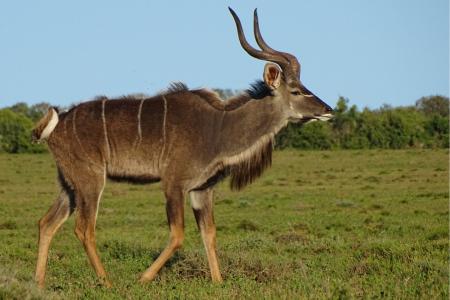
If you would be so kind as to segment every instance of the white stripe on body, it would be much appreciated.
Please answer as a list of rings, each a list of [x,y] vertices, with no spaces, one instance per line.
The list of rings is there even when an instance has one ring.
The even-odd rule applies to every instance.
[[[166,143],[166,126],[167,108],[167,101],[164,95],[162,95],[162,97],[164,105],[164,111],[162,129],[162,140],[163,138],[162,144],[163,142],[161,152],[159,158],[159,166],[161,166],[162,160],[164,155]]]
[[[142,99],[140,103],[137,117],[138,121],[138,135],[136,143],[135,141],[136,146],[139,146],[142,140],[142,134],[141,121],[142,107],[145,100],[146,99]]]
[[[104,134],[106,146],[107,155],[107,159],[109,160],[111,155],[109,142],[106,125],[105,111],[105,107],[106,99],[103,99],[102,102],[102,117]]]

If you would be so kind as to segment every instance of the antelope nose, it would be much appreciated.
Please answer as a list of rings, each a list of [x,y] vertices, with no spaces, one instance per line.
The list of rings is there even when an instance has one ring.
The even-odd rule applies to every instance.
[[[327,104],[325,109],[327,113],[332,113],[333,111],[333,109],[328,105]]]

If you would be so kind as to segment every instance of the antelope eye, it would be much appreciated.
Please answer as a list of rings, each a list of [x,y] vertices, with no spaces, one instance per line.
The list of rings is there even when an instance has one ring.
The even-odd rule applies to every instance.
[[[297,90],[296,91],[292,91],[291,94],[297,96],[301,95],[301,92]]]

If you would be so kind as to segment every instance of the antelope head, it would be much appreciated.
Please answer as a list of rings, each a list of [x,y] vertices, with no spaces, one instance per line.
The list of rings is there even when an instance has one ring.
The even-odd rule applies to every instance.
[[[239,40],[242,47],[248,54],[258,59],[264,60],[270,62],[265,65],[263,76],[264,81],[268,87],[272,90],[274,101],[279,101],[289,121],[298,122],[303,122],[315,120],[328,121],[332,116],[332,108],[306,88],[302,83],[300,79],[301,66],[296,57],[291,54],[275,50],[268,45],[264,40],[260,32],[258,18],[256,8],[254,12],[254,33],[256,41],[261,50],[253,48],[247,41],[244,34],[240,20],[233,10],[229,8],[236,24]]]

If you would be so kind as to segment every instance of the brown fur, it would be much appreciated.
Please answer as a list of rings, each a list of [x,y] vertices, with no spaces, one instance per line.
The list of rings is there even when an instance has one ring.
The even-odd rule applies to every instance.
[[[61,185],[65,194],[71,195],[72,204],[57,205],[64,208],[64,218],[58,219],[61,209],[51,209],[41,222],[40,254],[35,278],[42,286],[45,274],[46,251],[54,231],[48,231],[54,219],[62,223],[73,211],[75,206],[78,211],[76,234],[85,247],[91,263],[99,276],[108,284],[96,250],[94,232],[97,209],[106,178],[137,183],[147,183],[161,180],[168,200],[167,207],[169,222],[174,239],[160,258],[164,260],[173,253],[182,239],[179,233],[182,222],[177,222],[179,215],[178,204],[188,191],[199,191],[213,187],[218,181],[231,174],[231,189],[240,189],[255,180],[270,165],[273,135],[278,131],[283,117],[273,106],[269,98],[265,100],[254,100],[248,94],[227,100],[222,100],[213,92],[204,89],[192,91],[179,87],[153,97],[126,97],[110,100],[104,97],[80,104],[59,115],[59,121],[54,130],[48,138],[48,145],[55,158],[59,170]],[[163,261],[158,262],[141,277],[146,280],[155,276]],[[50,119],[49,112],[38,124],[35,130],[36,134],[44,129]],[[63,203],[67,197],[59,197],[55,203]]]
[[[274,71],[268,78],[267,70],[278,70],[277,64],[266,65],[263,78],[267,81],[255,83],[245,94],[224,101],[214,92],[203,89],[190,91],[184,84],[174,84],[166,91],[153,97],[131,96],[110,100],[104,97],[80,104],[55,118],[55,112],[51,111],[39,121],[33,133],[38,140],[45,130],[48,146],[55,159],[62,189],[53,205],[39,222],[39,246],[35,277],[40,287],[44,285],[49,246],[54,234],[73,212],[77,211],[75,233],[82,244],[91,264],[100,280],[106,285],[110,285],[96,249],[95,228],[99,204],[107,178],[142,183],[160,181],[166,200],[166,209],[170,232],[169,243],[160,255],[142,275],[140,282],[152,281],[164,264],[183,243],[184,235],[184,201],[186,194],[190,194],[195,216],[204,242],[213,281],[218,282],[222,280],[219,269],[215,249],[216,232],[212,213],[213,188],[216,183],[227,176],[231,176],[231,188],[238,190],[253,182],[271,165],[274,136],[291,120],[328,119],[332,109],[314,95],[301,95],[305,90],[299,79],[284,76],[283,71],[293,75],[293,70]],[[246,51],[257,57],[271,57],[275,59],[277,54],[261,52],[255,53],[247,47]],[[240,32],[241,45],[244,38]]]

